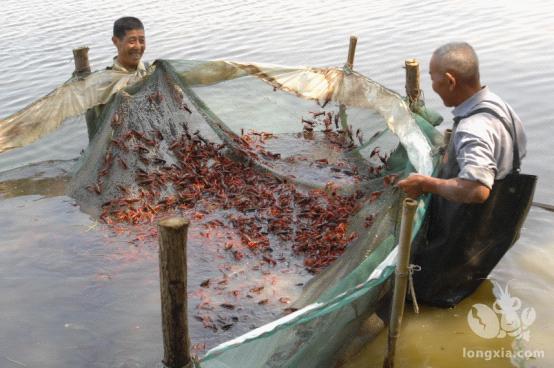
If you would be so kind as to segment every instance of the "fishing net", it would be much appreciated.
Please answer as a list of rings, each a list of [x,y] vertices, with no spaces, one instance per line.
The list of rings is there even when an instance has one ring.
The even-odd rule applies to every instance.
[[[389,291],[394,270],[402,194],[394,186],[395,181],[414,171],[432,175],[442,137],[434,128],[433,116],[422,105],[414,115],[402,97],[354,71],[337,68],[294,68],[225,62],[181,61],[155,61],[144,79],[111,71],[99,71],[82,80],[72,80],[18,114],[0,122],[0,151],[27,144],[59,126],[64,119],[100,104],[105,105],[95,124],[89,147],[81,157],[68,188],[68,194],[77,200],[82,209],[108,224],[146,224],[173,212],[204,222],[206,243],[211,236],[208,230],[225,234],[210,240],[218,247],[218,256],[230,263],[255,261],[269,269],[289,270],[293,263],[313,276],[291,297],[279,297],[279,311],[258,327],[241,335],[225,334],[225,342],[211,348],[197,363],[203,367],[330,367],[366,320],[372,316],[384,295]],[[194,316],[205,327],[226,332],[238,320],[216,320],[207,313]],[[247,294],[254,304],[265,305],[269,298],[254,298],[261,288],[250,288]],[[426,203],[421,200],[416,217],[416,233],[426,212]],[[219,304],[228,310],[237,307],[222,300]],[[201,287],[210,288],[209,279]]]

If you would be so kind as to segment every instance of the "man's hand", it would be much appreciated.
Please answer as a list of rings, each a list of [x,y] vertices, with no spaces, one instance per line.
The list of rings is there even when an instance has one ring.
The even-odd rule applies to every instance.
[[[414,199],[423,194],[430,193],[439,195],[453,202],[468,203],[482,203],[486,201],[490,193],[490,189],[486,186],[479,182],[459,178],[445,179],[441,179],[418,174],[412,174],[405,179],[398,182],[396,185],[406,192],[407,196]]]
[[[417,174],[410,174],[407,178],[402,180],[397,183],[397,186],[401,188],[407,195],[409,197],[415,199],[421,195],[427,193],[424,189],[424,185],[429,177],[423,175]]]

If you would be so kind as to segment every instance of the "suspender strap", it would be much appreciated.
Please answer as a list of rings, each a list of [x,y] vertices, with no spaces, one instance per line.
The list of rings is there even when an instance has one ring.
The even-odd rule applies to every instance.
[[[519,149],[517,141],[517,136],[514,118],[509,108],[508,109],[512,122],[512,128],[510,125],[499,113],[492,109],[487,107],[484,107],[473,110],[466,115],[461,117],[455,117],[454,120],[456,126],[461,120],[474,115],[482,113],[487,113],[493,116],[499,120],[503,125],[508,132],[513,141],[513,162],[512,173],[519,173],[520,169],[520,160]],[[499,105],[492,101],[482,101],[485,102],[490,102]]]

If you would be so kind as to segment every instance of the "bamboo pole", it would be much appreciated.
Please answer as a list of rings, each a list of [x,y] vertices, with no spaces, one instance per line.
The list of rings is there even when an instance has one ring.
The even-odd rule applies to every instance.
[[[355,36],[350,36],[349,50],[348,51],[347,66],[351,69],[353,69],[354,59],[357,42],[357,37]]]
[[[400,241],[398,247],[397,263],[396,265],[394,289],[389,328],[387,355],[382,368],[393,368],[396,345],[398,338],[404,310],[409,271],[409,265],[412,231],[415,211],[417,207],[417,200],[406,198],[403,203],[403,208],[400,235]]]
[[[339,116],[341,124],[342,130],[347,134],[351,141],[353,141],[353,136],[351,131],[348,126],[347,119],[346,106],[343,104],[339,104]],[[347,61],[345,65],[348,69],[352,70],[354,61],[355,53],[357,42],[357,36],[350,36],[350,39],[348,52]],[[345,74],[351,73],[347,70]]]
[[[420,98],[420,79],[419,62],[415,59],[405,59],[406,78],[406,82],[405,87],[407,97],[408,96],[410,104],[410,109],[414,110],[418,103]]]
[[[160,284],[161,296],[162,322],[164,349],[163,363],[169,368],[193,367],[190,353],[190,341],[188,331],[187,308],[187,272],[186,241],[189,222],[183,218],[173,217],[158,221],[159,239]]]
[[[452,134],[452,129],[448,128],[450,129],[446,129],[444,135],[444,143],[447,147],[450,142]]]
[[[74,76],[82,77],[87,75],[91,73],[91,69],[89,63],[88,55],[89,47],[81,47],[79,48],[73,49],[73,51],[75,66]]]
[[[535,206],[543,209],[546,210],[554,212],[554,205],[537,202],[532,202],[532,206]]]

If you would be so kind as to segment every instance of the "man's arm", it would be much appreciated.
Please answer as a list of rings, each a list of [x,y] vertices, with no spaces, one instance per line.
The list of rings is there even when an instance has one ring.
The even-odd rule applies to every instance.
[[[473,181],[459,178],[445,179],[441,179],[417,174],[413,174],[396,184],[406,192],[408,196],[415,199],[423,194],[430,193],[439,195],[451,201],[465,203],[482,203],[486,201],[490,193],[490,188],[477,181]]]

